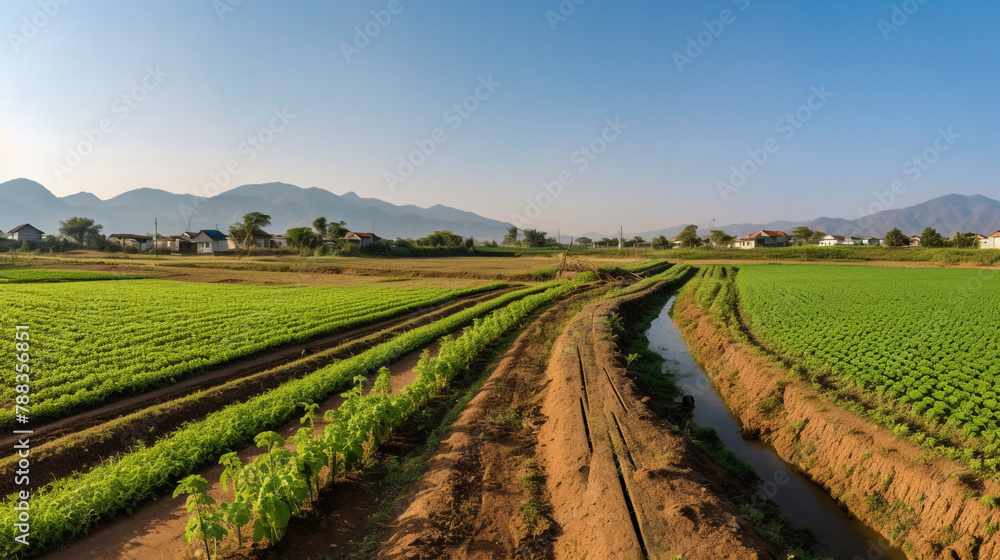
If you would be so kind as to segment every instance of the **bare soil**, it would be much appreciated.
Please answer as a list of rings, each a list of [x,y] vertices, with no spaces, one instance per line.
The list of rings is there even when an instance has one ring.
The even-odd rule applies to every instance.
[[[544,313],[521,333],[477,394],[449,429],[438,450],[428,463],[426,473],[399,502],[394,519],[390,522],[380,556],[391,558],[497,558],[548,557],[557,529],[551,522],[547,497],[544,491],[544,475],[537,466],[535,433],[541,420],[539,413],[549,346],[586,295],[578,295],[558,303]]]
[[[526,330],[449,432],[425,475],[402,503],[381,555],[393,559],[467,558],[531,558],[604,559],[653,558],[772,559],[778,557],[724,496],[740,492],[739,485],[652,412],[650,398],[644,397],[618,364],[604,319],[617,305],[604,301],[587,306],[564,326],[579,306],[565,301]]]
[[[951,560],[984,560],[1000,558],[1000,535],[990,533],[986,525],[1000,526],[1000,513],[979,502],[980,495],[1000,496],[1000,484],[979,478],[960,465],[897,438],[888,431],[833,404],[808,383],[788,373],[762,351],[734,341],[688,298],[683,298],[675,304],[674,320],[687,338],[693,356],[704,366],[717,390],[748,432],[773,446],[784,460],[795,464],[849,509],[852,514],[878,531],[913,558]],[[774,407],[761,407],[764,401],[778,404]]]

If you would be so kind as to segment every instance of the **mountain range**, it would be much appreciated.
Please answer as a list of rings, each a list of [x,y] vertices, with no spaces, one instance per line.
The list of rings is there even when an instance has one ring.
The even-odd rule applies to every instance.
[[[154,232],[154,218],[158,223],[158,231],[162,236],[206,229],[219,229],[225,233],[231,224],[241,221],[244,214],[260,211],[271,216],[272,225],[265,229],[272,233],[282,233],[293,227],[310,226],[314,218],[324,216],[331,221],[345,221],[351,230],[375,233],[382,237],[422,237],[436,230],[451,230],[458,234],[486,240],[502,238],[509,224],[443,205],[422,208],[412,205],[397,206],[375,198],[363,198],[352,192],[339,195],[320,188],[303,188],[283,183],[244,185],[209,198],[201,198],[149,188],[135,189],[106,200],[85,192],[59,198],[37,182],[21,178],[0,184],[0,228],[6,231],[22,223],[30,223],[48,234],[56,234],[60,222],[74,216],[92,218],[104,227],[104,234],[119,233],[148,234]]]
[[[767,223],[740,223],[712,227],[738,237],[746,236],[760,230],[782,230],[789,233],[796,227],[803,226],[830,234],[839,235],[884,237],[887,232],[897,227],[907,235],[920,234],[925,227],[932,227],[947,238],[957,231],[980,233],[987,235],[1000,230],[1000,201],[980,195],[969,195],[949,194],[909,207],[885,210],[853,220],[825,217],[807,221],[778,221]],[[673,238],[686,227],[681,225],[658,230],[626,235],[627,238],[637,234],[648,240],[660,235]],[[606,237],[615,238],[615,234],[590,233],[585,235],[594,239]],[[699,223],[699,235],[709,236],[709,228]]]
[[[56,234],[60,222],[74,216],[88,217],[103,225],[105,234],[120,233],[146,234],[153,232],[155,218],[161,235],[216,228],[225,231],[245,214],[258,211],[272,216],[271,233],[281,233],[292,227],[309,226],[315,217],[324,216],[333,221],[345,220],[349,229],[374,233],[387,238],[403,237],[416,238],[444,229],[483,240],[500,239],[510,224],[439,204],[425,208],[412,205],[399,206],[374,198],[363,198],[352,192],[339,195],[316,187],[304,188],[284,183],[244,185],[205,199],[148,188],[132,190],[106,200],[85,192],[59,198],[37,182],[22,178],[0,183],[0,229],[7,231],[22,223],[29,223],[50,234]],[[933,227],[947,237],[957,231],[990,234],[1000,229],[1000,201],[980,195],[970,196],[951,194],[909,207],[885,210],[860,219],[822,218],[809,221],[779,221],[759,224],[745,223],[714,226],[732,235],[744,236],[762,229],[789,231],[799,226],[839,235],[882,236],[896,226],[908,235],[918,234],[926,227]],[[647,239],[662,235],[674,238],[685,226],[680,225],[660,230],[627,233],[627,237],[640,235]],[[611,234],[587,233],[590,238],[615,237]],[[708,236],[708,228],[701,227],[698,232]]]

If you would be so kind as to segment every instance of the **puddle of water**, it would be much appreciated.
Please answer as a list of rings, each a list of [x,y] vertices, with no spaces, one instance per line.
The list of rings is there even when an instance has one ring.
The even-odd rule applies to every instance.
[[[764,481],[757,489],[759,493],[778,504],[782,512],[798,524],[809,528],[818,541],[815,550],[817,557],[829,556],[837,560],[908,560],[903,552],[893,547],[878,533],[852,517],[818,485],[814,483],[796,467],[784,461],[772,447],[763,442],[744,438],[740,425],[712,386],[708,378],[692,358],[686,343],[668,313],[676,298],[671,298],[646,333],[650,349],[665,358],[664,373],[675,375],[683,394],[693,395],[695,399],[694,420],[698,425],[714,428],[725,446],[753,468]]]

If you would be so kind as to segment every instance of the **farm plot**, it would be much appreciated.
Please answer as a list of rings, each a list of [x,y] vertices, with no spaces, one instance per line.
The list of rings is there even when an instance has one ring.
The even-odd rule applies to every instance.
[[[859,267],[793,266],[751,266],[741,268],[736,280],[749,328],[769,346],[811,370],[849,381],[858,390],[877,394],[887,406],[903,408],[910,422],[894,426],[898,435],[907,435],[912,424],[925,429],[913,436],[923,445],[937,448],[937,439],[948,439],[958,448],[949,453],[968,462],[973,468],[996,472],[1000,469],[1000,399],[998,391],[1000,344],[996,326],[1000,325],[1000,272],[973,270],[891,269]]]
[[[53,419],[106,402],[109,398],[142,392],[183,379],[211,367],[267,349],[387,318],[410,310],[487,288],[457,288],[409,287],[401,283],[334,288],[312,287],[274,287],[215,284],[194,284],[155,280],[127,280],[123,281],[6,285],[0,293],[0,323],[31,326],[33,370],[31,403],[28,407],[34,420]],[[0,396],[0,425],[11,425],[13,418],[14,386],[8,385]],[[13,363],[13,345],[0,348],[0,363]]]
[[[321,400],[347,387],[357,376],[379,368],[492,311],[488,318],[477,321],[457,339],[445,339],[438,357],[422,363],[420,381],[391,402],[395,410],[411,410],[427,400],[465,366],[482,348],[537,308],[561,297],[575,288],[571,283],[554,283],[503,295],[425,326],[413,329],[391,340],[242,403],[234,404],[180,429],[149,447],[135,450],[86,473],[55,481],[33,495],[33,505],[39,512],[32,525],[32,536],[38,547],[26,552],[8,539],[0,539],[0,547],[9,558],[34,554],[62,543],[98,522],[133,508],[135,504],[198,467],[245,443],[263,430],[279,425],[298,413],[301,406]],[[377,397],[357,400],[350,418],[372,420],[370,413],[390,403]],[[342,468],[362,443],[358,442],[348,449],[337,447]],[[355,421],[341,418],[352,433],[367,441],[368,428],[354,434]],[[9,500],[0,513],[7,520],[15,513]],[[277,539],[281,528],[271,525],[271,532],[262,536]],[[275,493],[271,501],[283,498]]]

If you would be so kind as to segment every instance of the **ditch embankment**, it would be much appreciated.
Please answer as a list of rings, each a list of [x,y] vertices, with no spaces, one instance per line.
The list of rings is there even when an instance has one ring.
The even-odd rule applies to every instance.
[[[959,464],[931,454],[893,436],[890,432],[833,404],[808,383],[788,373],[761,350],[735,340],[695,304],[690,294],[678,300],[673,317],[686,339],[693,356],[703,366],[714,387],[743,428],[745,435],[767,442],[786,461],[796,466],[862,522],[884,535],[863,558],[881,559],[890,547],[900,547],[909,557],[924,560],[983,560],[1000,558],[1000,514],[979,500],[982,495],[1000,495],[1000,487],[993,481],[983,479]]]

